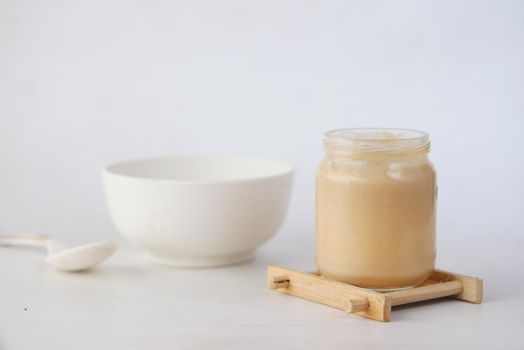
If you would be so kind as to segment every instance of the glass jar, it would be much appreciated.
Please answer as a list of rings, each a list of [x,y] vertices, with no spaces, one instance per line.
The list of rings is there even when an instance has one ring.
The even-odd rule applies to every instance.
[[[397,129],[341,129],[327,132],[324,139],[325,157],[319,167],[316,180],[317,267],[320,274],[326,277],[359,286],[383,291],[407,288],[421,284],[430,274],[435,264],[435,240],[436,176],[434,168],[428,157],[430,145],[429,135],[420,131]]]

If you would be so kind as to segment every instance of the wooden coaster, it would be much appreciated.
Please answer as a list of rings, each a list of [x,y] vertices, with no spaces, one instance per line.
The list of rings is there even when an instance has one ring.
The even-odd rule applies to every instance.
[[[267,277],[268,287],[283,293],[299,297],[343,310],[348,313],[354,313],[375,320],[385,322],[390,320],[392,306],[400,305],[451,296],[457,299],[474,303],[481,304],[483,295],[483,281],[477,278],[439,270],[434,270],[430,277],[420,286],[409,289],[383,293],[324,278],[315,272],[305,273],[272,265],[267,269]]]

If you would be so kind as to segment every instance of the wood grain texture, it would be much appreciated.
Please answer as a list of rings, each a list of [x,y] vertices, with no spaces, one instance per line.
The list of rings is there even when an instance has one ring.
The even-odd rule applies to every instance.
[[[482,303],[482,279],[438,270],[434,271],[428,279],[421,286],[404,290],[382,293],[348,284],[324,278],[315,272],[305,273],[272,265],[267,268],[267,281],[268,287],[283,293],[299,297],[343,310],[348,313],[354,313],[374,320],[386,322],[390,320],[392,306],[400,305],[450,296],[458,299],[476,303]]]
[[[466,301],[478,304],[482,303],[483,299],[483,280],[479,278],[475,277],[468,276],[446,271],[440,270],[435,270],[430,277],[430,279],[442,282],[443,281],[459,281],[462,285],[462,292],[461,292],[454,296],[457,299]]]
[[[400,305],[417,302],[439,298],[449,296],[455,295],[462,292],[462,284],[458,281],[447,281],[449,282],[432,283],[409,289],[384,293],[392,299],[392,306]]]
[[[340,282],[325,279],[314,273],[304,273],[276,266],[269,266],[267,272],[267,277],[268,287],[272,288],[275,283],[275,278],[282,279],[282,276],[286,276],[289,281],[289,285],[285,288],[276,289],[280,292],[300,297],[312,301],[333,307],[379,321],[389,321],[391,310],[391,301],[389,297],[383,294]]]

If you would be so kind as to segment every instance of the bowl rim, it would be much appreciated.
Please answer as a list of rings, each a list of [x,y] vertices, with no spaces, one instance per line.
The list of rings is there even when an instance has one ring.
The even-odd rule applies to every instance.
[[[278,159],[254,156],[230,155],[169,155],[167,156],[149,157],[128,159],[112,162],[105,166],[102,170],[102,175],[117,177],[130,180],[163,183],[169,184],[192,185],[227,184],[250,182],[282,177],[294,174],[295,168],[290,162]],[[249,160],[264,161],[268,162],[279,163],[285,167],[285,171],[281,171],[271,175],[264,175],[239,178],[223,179],[192,180],[166,179],[151,177],[137,176],[119,173],[113,170],[112,168],[123,165],[133,163],[137,163],[151,161],[161,161],[177,159],[184,159],[182,158],[203,159],[209,158],[218,159],[226,159]]]

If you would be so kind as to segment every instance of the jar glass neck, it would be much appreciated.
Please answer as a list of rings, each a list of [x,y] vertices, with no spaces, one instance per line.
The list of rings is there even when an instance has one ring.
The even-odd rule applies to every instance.
[[[326,154],[333,157],[346,158],[405,158],[418,157],[428,154],[430,146],[429,135],[425,132],[403,129],[376,129],[369,128],[365,129],[341,129],[326,132],[324,140],[324,146]]]

